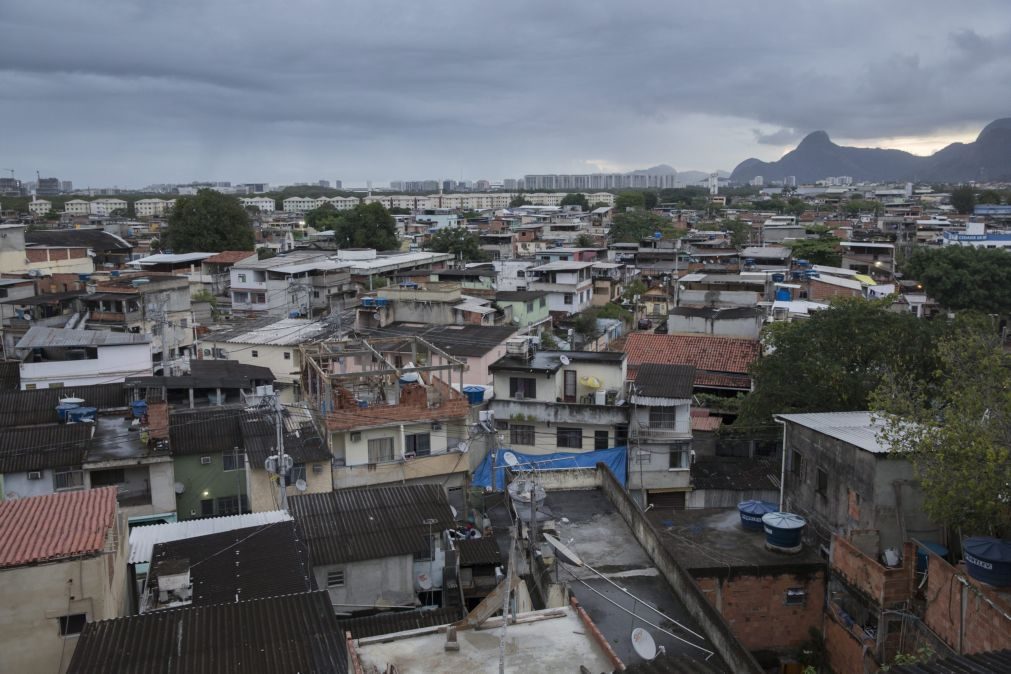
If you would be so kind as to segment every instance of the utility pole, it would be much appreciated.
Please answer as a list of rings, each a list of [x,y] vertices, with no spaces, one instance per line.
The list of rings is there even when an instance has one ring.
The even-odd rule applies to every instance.
[[[276,392],[271,399],[271,403],[274,409],[275,414],[276,436],[276,444],[279,486],[279,503],[282,511],[287,512],[286,486],[287,458],[284,448],[283,429],[282,405]]]

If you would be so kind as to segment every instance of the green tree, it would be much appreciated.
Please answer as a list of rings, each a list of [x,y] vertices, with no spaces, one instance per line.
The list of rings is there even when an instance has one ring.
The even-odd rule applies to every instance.
[[[270,248],[266,247],[260,247],[256,249],[257,255],[259,260],[263,260],[272,258],[277,255],[276,251]]]
[[[914,381],[930,381],[935,376],[937,361],[933,346],[937,337],[948,326],[942,321],[923,321],[909,314],[890,311],[890,300],[871,301],[855,298],[840,300],[827,309],[813,312],[808,320],[770,324],[762,336],[766,354],[753,363],[751,371],[755,390],[742,401],[741,414],[733,425],[736,430],[768,429],[773,426],[772,414],[813,411],[822,412],[867,410],[871,394],[889,372],[906,372]]]
[[[480,241],[478,236],[463,227],[446,227],[433,234],[430,241],[430,247],[433,251],[452,254],[457,258],[466,261],[484,261],[490,257],[486,252],[480,249]]]
[[[337,219],[338,213],[331,203],[326,203],[315,209],[308,211],[305,215],[305,225],[318,231],[322,231],[332,229]]]
[[[595,312],[588,311],[584,311],[575,316],[573,320],[573,328],[575,332],[581,336],[587,341],[591,340],[598,336]]]
[[[168,220],[168,226],[162,242],[165,248],[177,253],[194,252],[219,252],[225,250],[254,250],[254,237],[247,213],[235,197],[207,189],[201,189],[194,196],[179,196]]]
[[[368,204],[359,204],[347,211],[336,212],[335,216],[326,218],[325,222],[332,223],[327,229],[333,230],[336,244],[340,248],[373,248],[377,250],[394,250],[399,248],[399,243],[395,220],[382,204],[375,202]]]
[[[955,188],[951,193],[950,200],[951,205],[955,208],[958,213],[963,214],[967,214],[971,213],[976,202],[975,194],[972,188],[968,186]]]
[[[785,210],[789,215],[799,216],[808,209],[808,205],[802,199],[795,197],[791,197],[788,201]]]
[[[522,206],[531,205],[529,201],[521,194],[519,194],[510,201],[509,206],[511,208],[517,208]]]
[[[989,189],[980,193],[977,198],[976,202],[980,204],[1001,204],[1001,194],[995,190]]]
[[[644,207],[645,209],[650,210],[656,207],[659,203],[659,196],[657,192],[653,191],[647,191],[643,193]]]
[[[640,210],[645,208],[645,198],[643,192],[635,191],[626,191],[617,195],[615,199],[615,208],[620,212],[624,212],[630,209],[638,209]]]
[[[625,285],[622,291],[622,298],[630,300],[636,296],[642,296],[648,289],[646,285],[643,281],[636,279]]]
[[[964,246],[944,246],[935,248],[918,247],[903,265],[905,276],[920,281],[927,295],[944,307],[953,311],[968,310],[1005,315],[1011,314],[1011,253],[1001,249],[989,249]]]
[[[389,211],[391,215],[411,215],[411,210],[407,208],[401,207],[390,207]]]
[[[911,459],[925,497],[924,510],[933,519],[967,535],[986,534],[1003,536],[1011,533],[1011,406],[1011,360],[989,320],[976,317],[961,317],[959,330],[939,342],[939,379],[934,386],[927,386],[899,371],[888,377],[874,396],[874,408],[886,417],[885,428],[881,434],[896,454]]]
[[[575,242],[575,247],[585,248],[594,247],[596,246],[596,242],[592,236],[586,233],[581,233],[577,238]]]
[[[833,237],[826,238],[795,240],[787,242],[791,249],[793,258],[806,260],[814,264],[839,267],[841,263],[841,249],[839,245],[839,240]]]
[[[581,210],[586,211],[590,210],[588,201],[584,193],[568,193],[560,202],[560,206],[579,206]]]
[[[658,231],[663,231],[670,228],[671,224],[670,220],[651,212],[643,211],[633,211],[616,214],[610,229],[610,235],[613,242],[638,242],[644,238],[652,237]]]

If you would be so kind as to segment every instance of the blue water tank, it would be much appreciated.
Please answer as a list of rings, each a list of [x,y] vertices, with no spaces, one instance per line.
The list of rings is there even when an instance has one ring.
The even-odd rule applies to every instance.
[[[808,267],[812,264],[808,261],[803,259],[797,259],[793,261],[796,266],[804,267]]]
[[[916,572],[923,573],[927,571],[929,559],[929,552],[932,552],[942,557],[946,557],[949,552],[947,548],[937,543],[927,543],[917,549],[916,558]]]
[[[795,514],[783,512],[772,512],[761,516],[766,539],[766,547],[775,550],[785,552],[798,552],[801,547],[801,535],[807,521]]]
[[[67,412],[73,409],[79,408],[79,404],[67,403],[62,403],[56,407],[56,409],[60,422],[65,422],[67,419]]]
[[[477,405],[483,403],[485,391],[484,387],[478,386],[465,386],[462,390],[466,396],[470,405]]]
[[[791,293],[790,289],[786,288],[780,288],[776,290],[775,299],[777,301],[791,301],[792,299]]]
[[[994,537],[972,537],[965,539],[963,545],[963,553],[966,569],[971,577],[979,581],[995,587],[1006,587],[1011,586],[1011,541],[999,539]]]
[[[773,273],[772,276],[772,281],[775,283],[781,283],[785,281],[785,274],[781,273]]]
[[[131,407],[132,413],[134,418],[140,418],[144,416],[147,412],[148,405],[146,400],[139,400],[131,403]]]
[[[766,514],[778,511],[778,505],[771,502],[756,500],[748,500],[738,504],[738,508],[742,526],[745,529],[751,531],[763,531],[763,522],[762,517]]]
[[[97,412],[97,408],[93,407],[76,407],[66,411],[66,418],[68,422],[80,422],[86,419],[93,419]]]

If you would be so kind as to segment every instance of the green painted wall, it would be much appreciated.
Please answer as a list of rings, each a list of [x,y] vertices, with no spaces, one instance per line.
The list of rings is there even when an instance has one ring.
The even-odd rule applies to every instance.
[[[205,455],[212,459],[209,465],[200,464],[201,455],[188,455],[174,457],[175,481],[183,484],[185,488],[182,494],[176,494],[178,519],[183,520],[201,517],[202,509],[201,500],[247,495],[246,470],[223,471],[223,459],[221,453],[210,453]]]
[[[514,322],[522,328],[546,319],[549,315],[549,310],[547,305],[546,298],[539,298],[530,302],[497,300],[497,303],[503,306],[507,305],[512,307]],[[532,304],[532,311],[527,311],[527,304]],[[544,306],[540,306],[543,300]]]

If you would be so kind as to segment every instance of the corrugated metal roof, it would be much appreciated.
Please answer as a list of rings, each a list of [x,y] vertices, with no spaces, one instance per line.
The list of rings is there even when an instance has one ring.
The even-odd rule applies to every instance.
[[[0,563],[0,567],[12,567],[100,553],[104,549],[109,530],[115,525],[117,506],[115,486],[97,489],[64,492],[0,502]]]
[[[69,329],[35,326],[30,328],[17,344],[15,348],[21,349],[57,347],[94,347],[145,344],[151,341],[149,337],[143,334],[97,330],[73,330]]]
[[[93,427],[88,424],[52,424],[48,425],[16,428],[0,428],[0,474],[35,471],[60,467],[80,466],[85,460]]]
[[[207,674],[211,673],[252,674],[298,673],[303,674],[347,674],[345,640],[326,592],[319,591],[232,603],[155,611],[140,615],[88,623],[78,640],[67,674]]]
[[[888,671],[898,674],[1005,674],[1011,671],[1011,650],[1000,650],[961,656],[953,656],[923,663],[903,665],[893,665]]]
[[[461,566],[468,566],[500,564],[502,560],[500,550],[494,537],[489,536],[478,539],[469,539],[457,541],[455,543],[459,552]]]
[[[798,424],[873,453],[888,453],[891,447],[879,441],[877,433],[884,428],[883,420],[867,411],[847,412],[784,414],[776,415],[776,418]]]
[[[130,531],[128,564],[146,563],[151,561],[154,545],[244,528],[261,526],[279,522],[292,520],[291,514],[278,510],[222,517],[189,520],[171,523],[136,527]]]
[[[404,611],[388,611],[368,616],[339,621],[342,632],[350,632],[354,639],[362,639],[407,631],[421,628],[438,626],[450,624],[459,620],[463,617],[461,609],[457,608],[439,608]]]
[[[193,253],[169,254],[164,253],[152,255],[126,263],[133,266],[139,266],[159,264],[179,264],[191,262],[198,262],[214,256],[216,253],[211,253],[191,252]]]
[[[239,423],[244,410],[235,408],[210,408],[202,411],[171,412],[169,434],[171,454],[176,455],[201,454],[210,454],[227,451],[243,446],[242,436]]]
[[[274,452],[276,441],[276,429],[273,416],[255,412],[244,414],[240,421],[243,443],[250,465],[254,468],[261,468],[265,459]],[[304,425],[292,430],[285,421],[284,442],[285,452],[291,455],[295,463],[329,461],[332,457],[323,439],[312,424]]]
[[[86,406],[97,407],[100,411],[127,407],[127,399],[123,383],[105,384],[4,392],[0,394],[0,426],[16,426],[37,424],[54,423],[58,421],[56,408],[62,398],[75,397],[83,399]]]
[[[395,556],[427,553],[430,545],[428,538],[429,526],[423,522],[430,518],[436,521],[430,526],[433,533],[453,526],[454,520],[445,492],[440,485],[424,484],[337,490],[333,492],[297,495],[289,498],[289,507],[309,545],[314,566],[385,558]]]
[[[678,365],[646,363],[640,366],[637,371],[635,381],[635,393],[633,401],[642,397],[651,398],[684,399],[692,397],[695,367],[691,365]],[[639,404],[649,404],[639,400]]]
[[[266,319],[246,325],[240,325],[235,328],[207,333],[202,339],[203,342],[227,342],[241,344],[279,345],[293,345],[319,338],[328,332],[334,332],[335,328],[319,321],[287,318],[289,319]]]
[[[192,605],[196,606],[241,601],[317,590],[310,570],[306,546],[298,535],[293,521],[283,521],[162,543],[154,545],[148,583],[156,586],[161,569],[181,563],[189,569],[192,586]]]

